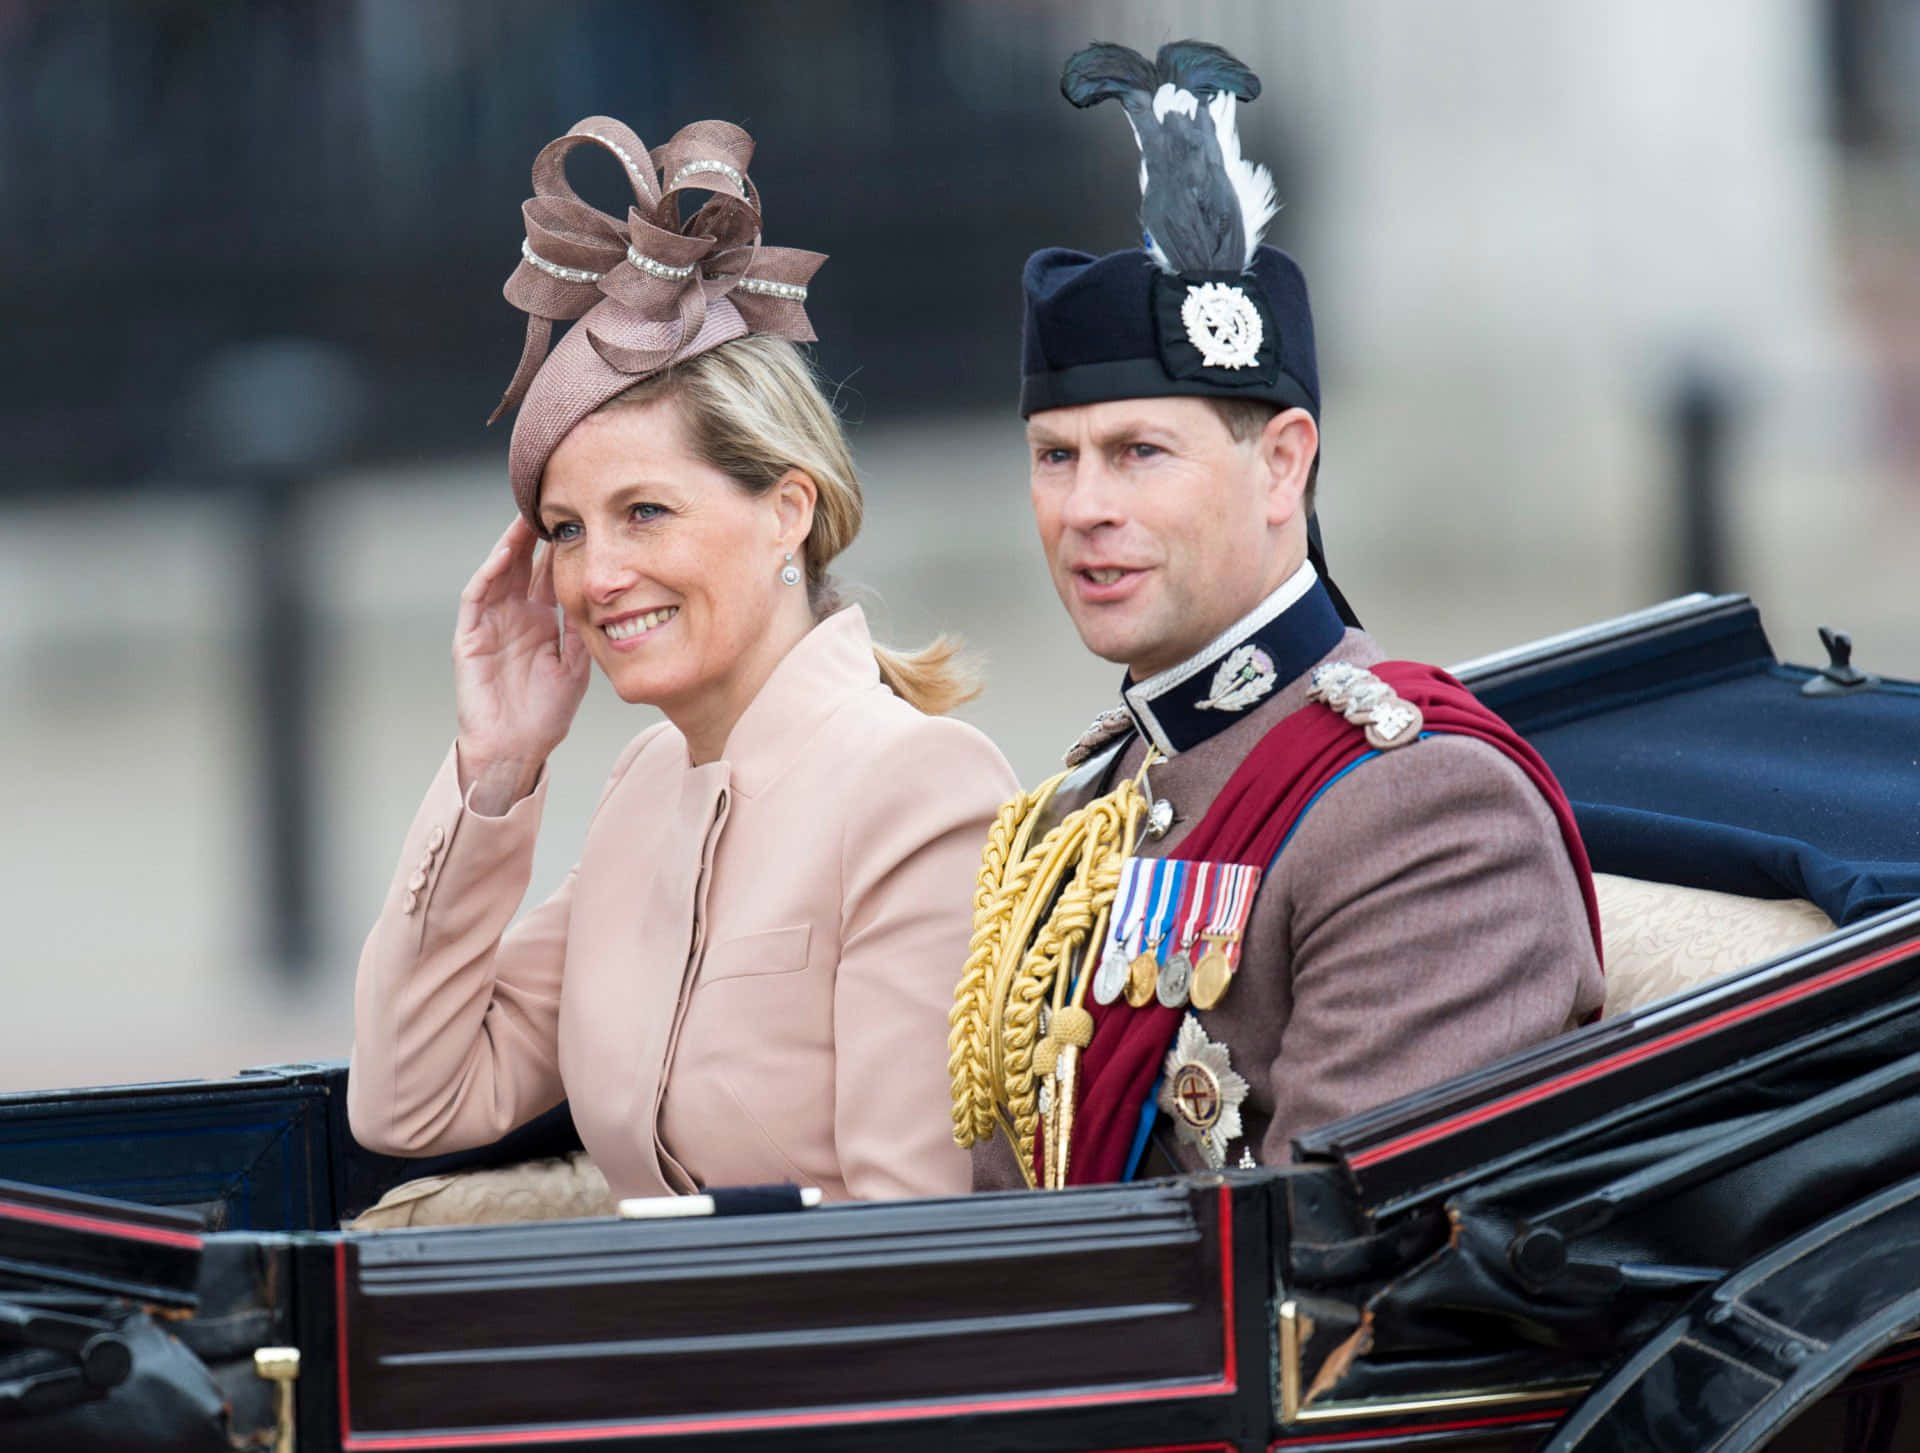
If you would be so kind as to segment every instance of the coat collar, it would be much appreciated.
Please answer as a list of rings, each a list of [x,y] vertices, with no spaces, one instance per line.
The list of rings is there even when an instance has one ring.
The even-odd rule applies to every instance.
[[[849,700],[881,685],[872,639],[862,608],[856,605],[844,608],[820,622],[788,651],[729,733],[722,756],[735,789],[751,798],[782,775],[807,749],[818,728]]]
[[[1135,684],[1129,675],[1121,691],[1125,707],[1142,736],[1169,757],[1200,744],[1243,718],[1246,712],[1304,673],[1338,644],[1345,628],[1310,560],[1256,607],[1186,661]]]

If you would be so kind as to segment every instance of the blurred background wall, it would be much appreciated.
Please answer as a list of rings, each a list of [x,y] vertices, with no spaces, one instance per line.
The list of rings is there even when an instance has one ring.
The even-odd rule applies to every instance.
[[[719,115],[754,131],[770,241],[832,253],[808,305],[868,482],[869,529],[844,563],[888,636],[959,630],[986,656],[992,688],[969,712],[1034,780],[1112,693],[1118,671],[1084,657],[1047,587],[1027,518],[1016,392],[1020,260],[1051,242],[1104,251],[1135,240],[1133,145],[1116,110],[1075,113],[1056,91],[1063,56],[1095,37],[1152,48],[1190,33],[1227,44],[1265,77],[1266,94],[1240,112],[1246,154],[1273,166],[1285,206],[1269,238],[1299,255],[1314,286],[1326,402],[1322,514],[1336,575],[1390,651],[1451,662],[1701,588],[1752,592],[1784,657],[1817,659],[1816,625],[1850,628],[1867,669],[1920,677],[1913,561],[1920,543],[1920,0],[1445,0],[1214,0],[810,0],[805,4],[423,0],[0,0],[0,1089],[228,1072],[244,1064],[346,1053],[354,961],[406,826],[453,729],[448,641],[457,591],[508,517],[503,432],[479,427],[517,360],[523,321],[497,292],[516,256],[532,154],[582,115],[613,113],[657,145],[687,120]],[[571,859],[607,764],[646,717],[597,685],[559,758],[533,891],[554,887]],[[604,204],[615,179],[574,170]]]

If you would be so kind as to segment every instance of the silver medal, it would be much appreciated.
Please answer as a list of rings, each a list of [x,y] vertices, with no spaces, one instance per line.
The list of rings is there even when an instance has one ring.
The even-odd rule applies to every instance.
[[[1101,959],[1092,983],[1092,994],[1097,1004],[1104,1006],[1115,1003],[1124,990],[1127,982],[1130,960],[1123,947],[1110,941]]]
[[[1156,996],[1160,1004],[1169,1008],[1181,1008],[1187,1004],[1192,980],[1193,966],[1187,953],[1182,950],[1171,954],[1162,966],[1156,982]]]

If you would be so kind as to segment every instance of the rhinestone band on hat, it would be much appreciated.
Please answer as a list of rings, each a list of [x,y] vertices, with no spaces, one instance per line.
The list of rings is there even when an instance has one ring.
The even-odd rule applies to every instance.
[[[808,296],[808,289],[805,285],[791,284],[742,276],[735,285],[740,289],[752,293],[793,301],[804,301]]]
[[[603,277],[602,273],[588,270],[565,267],[541,257],[532,250],[530,241],[522,239],[521,253],[526,262],[541,271],[560,280],[579,283],[596,283]]]
[[[596,132],[580,133],[590,135],[615,154],[630,172],[636,176],[645,177],[651,173],[643,173],[641,168],[634,158],[618,143]]]
[[[674,175],[669,184],[669,189],[679,186],[689,176],[704,173],[712,173],[724,176],[740,189],[745,191],[745,180],[742,173],[730,164],[715,159],[697,159],[684,164]]]
[[[630,245],[627,251],[627,259],[633,266],[656,277],[671,281],[682,281],[693,276],[694,266],[675,267],[643,254]]]

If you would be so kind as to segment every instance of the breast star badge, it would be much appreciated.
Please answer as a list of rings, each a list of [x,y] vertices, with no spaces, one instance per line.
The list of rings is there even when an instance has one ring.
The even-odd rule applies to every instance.
[[[1160,1109],[1171,1116],[1180,1139],[1197,1148],[1212,1169],[1224,1167],[1227,1145],[1244,1133],[1240,1108],[1250,1089],[1247,1081],[1231,1067],[1228,1048],[1211,1040],[1192,1013],[1184,1017],[1176,1041],[1165,1062],[1164,1077],[1157,1102]]]

